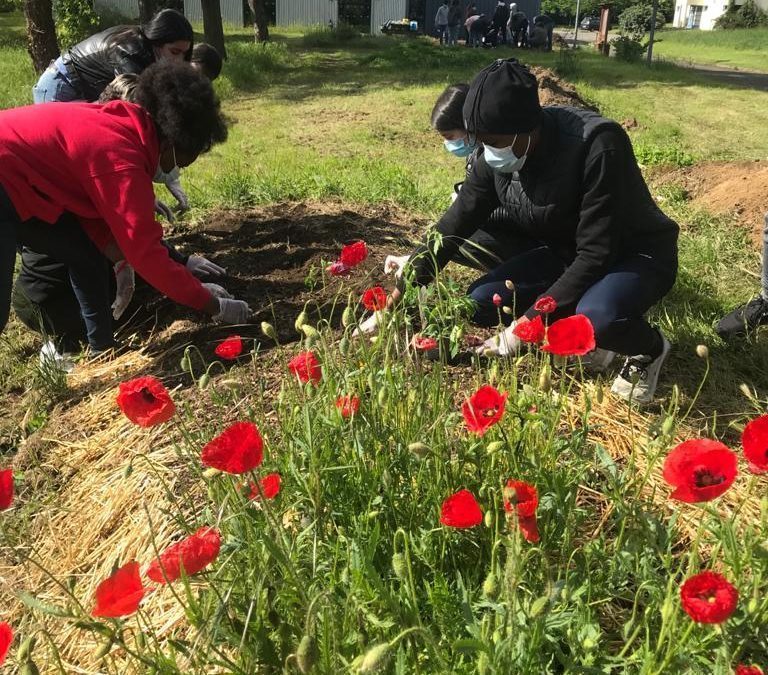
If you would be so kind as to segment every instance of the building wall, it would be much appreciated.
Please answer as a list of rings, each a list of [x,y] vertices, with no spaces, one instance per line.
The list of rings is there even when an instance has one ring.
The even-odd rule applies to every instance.
[[[397,21],[407,17],[408,13],[407,0],[371,0],[371,8],[370,31],[372,35],[381,35],[380,27],[388,21]]]
[[[726,10],[728,6],[728,0],[676,0],[673,23],[674,27],[681,28],[698,28],[704,30],[710,30],[714,28],[714,23]],[[768,12],[768,0],[755,0],[755,5]],[[699,26],[691,25],[694,16],[699,18]],[[741,5],[743,1],[739,0],[735,5]]]
[[[239,27],[245,26],[245,22],[243,0],[220,0],[220,5],[223,22]],[[190,22],[195,23],[202,23],[203,19],[202,11],[201,0],[184,0],[184,13]],[[123,2],[127,0],[119,0]]]
[[[283,26],[299,25],[304,26],[328,26],[331,21],[335,27],[338,22],[338,0],[277,0],[276,7],[276,26]]]

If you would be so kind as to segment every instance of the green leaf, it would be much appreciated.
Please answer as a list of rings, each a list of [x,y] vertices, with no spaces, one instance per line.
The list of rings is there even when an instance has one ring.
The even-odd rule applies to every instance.
[[[477,652],[484,652],[490,654],[489,648],[487,644],[477,639],[467,638],[457,640],[453,644],[453,650],[464,653]]]
[[[15,595],[20,601],[29,608],[51,616],[62,617],[73,617],[74,615],[69,609],[41,601],[27,592],[21,591]]]

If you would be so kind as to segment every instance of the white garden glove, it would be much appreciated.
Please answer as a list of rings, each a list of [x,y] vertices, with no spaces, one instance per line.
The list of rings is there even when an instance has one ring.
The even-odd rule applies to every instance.
[[[160,215],[164,217],[167,221],[171,223],[175,222],[175,218],[170,208],[163,202],[156,198],[155,201],[155,212]]]
[[[513,322],[509,327],[497,334],[486,340],[483,344],[476,348],[476,353],[487,356],[509,356],[517,353],[522,345],[522,341],[512,333],[517,322]]]
[[[396,279],[398,279],[402,276],[404,267],[410,258],[408,255],[402,256],[398,256],[388,255],[385,260],[384,267],[384,273],[387,274],[394,273]]]
[[[384,311],[376,311],[358,326],[352,333],[352,337],[356,337],[364,335],[375,335],[378,331],[381,323],[384,317]]]
[[[251,314],[251,310],[245,301],[225,298],[219,298],[219,312],[212,317],[215,322],[226,324],[240,324],[247,323]]]
[[[111,307],[113,311],[113,319],[116,320],[120,319],[130,303],[135,289],[135,277],[134,270],[125,260],[121,260],[114,265],[114,271],[116,282],[116,297]]]
[[[167,188],[178,202],[178,211],[183,212],[189,210],[189,201],[187,196],[181,186],[179,178],[174,179],[165,184]]]
[[[214,277],[223,276],[226,274],[226,270],[205,258],[201,256],[192,255],[187,259],[186,267],[193,275],[199,278],[204,277]]]
[[[215,297],[221,299],[232,299],[235,297],[229,293],[226,289],[219,285],[214,283],[203,283],[202,286],[206,289]]]

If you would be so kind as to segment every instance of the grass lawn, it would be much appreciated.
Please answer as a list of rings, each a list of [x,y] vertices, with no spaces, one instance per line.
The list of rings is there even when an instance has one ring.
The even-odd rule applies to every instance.
[[[654,54],[660,57],[678,61],[700,64],[710,64],[755,71],[768,72],[768,28],[757,28],[753,29],[721,30],[712,31],[671,29],[661,31],[654,46]]]
[[[36,376],[37,338],[12,322],[0,342],[0,403],[13,423],[0,431],[1,451],[11,455],[29,431],[45,430],[22,458],[58,444],[67,451],[65,470],[58,474],[44,453],[19,476],[21,503],[0,540],[14,547],[6,569],[37,554],[26,539],[26,518],[60,508],[63,528],[77,510],[98,513],[104,536],[148,527],[140,502],[153,489],[168,501],[152,512],[163,525],[120,549],[120,565],[133,556],[146,563],[167,543],[204,525],[216,525],[224,540],[190,548],[207,573],[152,592],[136,620],[94,622],[88,615],[96,582],[109,575],[118,554],[111,550],[82,551],[89,561],[71,560],[58,588],[43,578],[45,605],[26,597],[22,633],[40,631],[34,660],[54,672],[259,673],[263,672],[458,673],[730,673],[738,661],[766,663],[768,619],[765,482],[743,470],[727,499],[698,507],[669,501],[660,465],[680,433],[724,439],[734,448],[745,421],[764,410],[768,391],[768,351],[764,338],[728,347],[717,340],[711,324],[729,308],[756,293],[758,260],[745,231],[691,208],[680,188],[663,184],[655,195],[682,227],[679,282],[652,315],[676,346],[663,374],[659,404],[643,415],[606,398],[601,380],[582,385],[537,349],[516,360],[454,368],[423,361],[404,348],[399,323],[373,343],[340,336],[323,323],[301,328],[303,347],[315,349],[323,365],[319,382],[302,385],[285,376],[287,360],[300,349],[295,343],[205,371],[199,359],[213,360],[205,345],[171,356],[176,382],[195,383],[172,391],[177,414],[163,426],[145,429],[130,425],[115,409],[115,379],[102,390],[83,389],[79,404],[104,416],[81,431],[74,406],[50,412],[50,399],[20,415],[33,393],[59,386]],[[427,41],[362,38],[336,42],[328,33],[277,32],[269,46],[254,45],[250,30],[228,32],[229,61],[216,85],[232,123],[230,138],[184,172],[194,224],[222,216],[220,211],[301,200],[355,210],[391,204],[416,218],[438,217],[463,169],[429,128],[429,112],[443,86],[468,79],[502,51],[442,50]],[[611,118],[637,121],[630,132],[642,165],[764,158],[768,153],[768,92],[728,87],[674,64],[631,66],[583,52],[572,64],[556,54],[524,54],[534,64],[563,69],[583,97]],[[200,450],[230,422],[257,422],[265,439],[264,464],[239,477],[203,469]],[[742,597],[724,629],[693,623],[680,607],[680,582],[712,567],[736,584]],[[28,103],[34,77],[24,50],[19,15],[0,15],[0,108]],[[501,420],[483,436],[468,432],[460,405],[478,386],[489,382],[509,395],[504,412],[491,409],[481,422]],[[441,329],[466,328],[459,284],[450,277],[430,293],[428,321]],[[439,524],[442,500],[464,488],[471,490],[483,513],[470,504],[467,528]],[[537,485],[540,542],[520,507],[526,487],[504,488],[509,477]],[[242,482],[280,473],[283,487],[274,499],[246,500]],[[90,499],[88,507],[33,494],[46,470],[63,495],[73,486]],[[359,396],[359,412],[347,419],[335,408],[340,395]],[[325,293],[332,282],[321,274],[289,282]],[[91,492],[82,489],[90,463],[107,478]],[[65,641],[52,624],[78,619]],[[721,480],[695,465],[692,481]],[[159,450],[172,459],[171,470],[152,464]],[[738,388],[744,381],[757,393],[750,402]],[[375,250],[377,283],[381,256],[405,250]],[[94,447],[87,463],[77,453],[89,441]],[[696,357],[697,344],[709,345],[709,359]],[[306,251],[290,240],[297,260]],[[347,286],[334,299],[346,305]],[[444,331],[457,344],[462,331]],[[113,495],[124,510],[110,511]]]

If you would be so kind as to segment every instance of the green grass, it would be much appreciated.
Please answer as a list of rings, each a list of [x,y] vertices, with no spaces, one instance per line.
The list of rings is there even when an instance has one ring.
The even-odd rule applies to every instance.
[[[654,47],[654,55],[668,59],[699,64],[709,64],[755,71],[768,72],[768,28],[755,28],[753,29],[719,30],[711,31],[672,29],[663,30],[658,35],[658,41]]]

